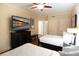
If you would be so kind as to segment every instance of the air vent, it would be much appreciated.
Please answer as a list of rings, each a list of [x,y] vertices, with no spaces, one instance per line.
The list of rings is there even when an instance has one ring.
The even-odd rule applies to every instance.
[[[56,16],[51,16],[54,18]]]

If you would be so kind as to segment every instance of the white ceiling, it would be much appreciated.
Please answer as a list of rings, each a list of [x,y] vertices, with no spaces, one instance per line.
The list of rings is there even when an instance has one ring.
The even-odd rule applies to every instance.
[[[52,8],[46,8],[42,11],[41,11],[37,9],[31,9],[31,5],[33,4],[29,3],[15,3],[12,5],[15,5],[21,8],[27,9],[38,14],[43,15],[52,15],[50,16],[61,15],[68,14],[72,13],[73,9],[74,9],[75,5],[74,3],[49,3],[48,5],[52,6]]]

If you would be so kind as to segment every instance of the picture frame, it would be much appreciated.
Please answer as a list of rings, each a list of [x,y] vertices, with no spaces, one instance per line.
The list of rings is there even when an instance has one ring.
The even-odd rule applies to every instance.
[[[30,18],[30,25],[33,30],[34,27],[34,23],[35,23],[33,18]]]
[[[77,15],[75,14],[72,18],[71,23],[71,27],[75,28],[77,25]]]
[[[12,15],[11,18],[11,30],[15,29],[16,28],[20,28],[25,26],[29,26],[29,30],[31,28],[30,23],[30,19],[29,18],[19,17],[21,16],[16,16]]]

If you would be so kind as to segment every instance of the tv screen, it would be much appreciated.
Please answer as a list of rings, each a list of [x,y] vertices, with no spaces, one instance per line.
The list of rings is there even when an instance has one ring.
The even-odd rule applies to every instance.
[[[12,30],[16,30],[14,31],[19,30],[29,30],[30,28],[30,19],[17,16],[12,16]]]

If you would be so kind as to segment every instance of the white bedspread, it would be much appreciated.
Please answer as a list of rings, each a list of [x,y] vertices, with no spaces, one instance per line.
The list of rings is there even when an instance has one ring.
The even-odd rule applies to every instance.
[[[25,44],[19,47],[5,53],[1,54],[1,56],[59,56],[60,54],[58,52],[44,48],[40,47],[37,46],[29,43],[28,43],[26,44]]]
[[[63,47],[63,37],[62,36],[50,35],[45,35],[45,36],[38,38],[40,39],[40,43],[41,42],[49,44],[58,46]]]

